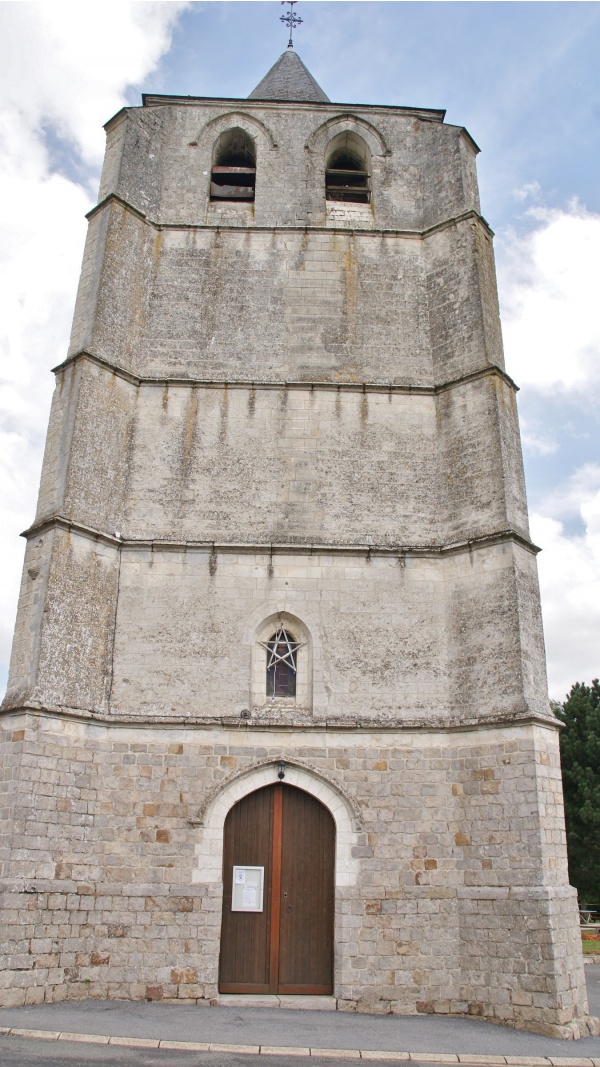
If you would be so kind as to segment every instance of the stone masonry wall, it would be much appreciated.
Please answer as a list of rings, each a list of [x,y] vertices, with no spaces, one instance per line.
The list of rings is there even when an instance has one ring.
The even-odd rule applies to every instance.
[[[564,846],[556,732],[550,728],[518,726],[475,733],[288,731],[280,729],[150,728],[88,724],[36,715],[3,717],[3,747],[8,751],[16,809],[12,856],[2,867],[1,917],[6,933],[0,1003],[15,1004],[91,996],[208,1000],[216,997],[221,901],[221,883],[203,881],[202,827],[197,820],[206,798],[253,765],[286,758],[352,796],[360,817],[352,852],[357,868],[352,884],[337,886],[335,992],[340,1009],[473,1014],[558,1034],[559,1026],[545,1027],[543,1013],[558,1006],[563,1028],[585,1016],[579,958],[566,939],[562,915],[576,907],[563,864],[548,863]]]
[[[98,711],[112,707],[131,715],[235,716],[251,705],[250,665],[258,629],[266,618],[288,611],[304,625],[314,648],[311,702],[305,706],[273,709],[273,713],[362,720],[430,721],[525,713],[550,714],[544,694],[544,657],[532,597],[538,597],[535,561],[526,550],[504,542],[444,555],[301,552],[175,546],[171,548],[110,545],[72,531],[50,529],[30,545],[14,648],[6,707],[26,700]],[[66,654],[56,657],[57,640]]]
[[[70,349],[71,354],[86,348],[106,360],[147,372],[231,378],[238,367],[244,377],[423,382],[431,380],[430,329],[438,382],[489,362],[502,363],[490,233],[471,213],[478,211],[473,144],[461,129],[441,124],[441,112],[424,116],[392,109],[334,109],[244,103],[238,108],[208,102],[191,107],[149,107],[121,112],[109,126],[100,201],[114,193],[135,209],[113,200],[92,214]],[[335,222],[323,195],[327,144],[343,128],[362,138],[371,156],[373,203],[354,218],[354,233],[326,232]],[[237,124],[254,139],[257,149],[256,201],[251,206],[210,203],[208,192],[214,145],[221,132]],[[419,234],[429,227],[428,240],[422,245]]]
[[[69,353],[85,349],[115,365],[144,374],[224,380],[324,381],[416,385],[442,384],[491,364],[504,366],[499,328],[492,332],[481,312],[481,294],[493,265],[492,250],[479,221],[467,220],[435,232],[423,240],[418,235],[291,229],[279,233],[228,226],[157,229],[119,203],[110,202],[93,215]]]
[[[325,171],[328,144],[342,130],[351,130],[364,140],[370,157],[375,223],[384,229],[422,229],[479,207],[475,169],[476,147],[462,128],[441,123],[442,112],[419,115],[415,109],[270,104],[245,101],[199,101],[187,106],[168,105],[129,109],[107,125],[107,165],[102,184],[102,197],[114,192],[159,223],[192,225],[208,222],[221,210],[207,201],[214,148],[221,131],[234,127],[243,128],[255,142],[257,158],[256,196],[252,216],[257,226],[276,227],[297,224],[322,225],[326,222]]]
[[[48,536],[37,536],[27,542],[19,595],[17,618],[11,652],[9,675],[10,700],[19,705],[31,696],[37,683],[40,651],[40,634],[48,588],[48,578],[52,556],[52,547],[54,539],[54,531],[49,531]]]
[[[146,315],[154,261],[160,244],[160,234],[140,217],[120,204],[110,203],[97,210],[90,219],[69,348],[69,355],[86,349],[127,369],[135,367],[140,338]]]
[[[511,528],[527,538],[528,531],[518,427],[512,387],[494,373],[433,393],[342,387],[214,385],[205,388],[180,382],[134,383],[85,358],[65,367],[58,377],[36,522],[60,515],[105,534],[148,539],[425,546],[451,544]]]
[[[534,557],[508,541],[442,555],[355,552],[260,550],[229,547],[114,545],[63,528],[42,534],[43,573],[24,576],[24,595],[43,597],[24,602],[15,637],[14,668],[4,706],[13,708],[23,701],[95,711],[114,710],[127,715],[194,718],[235,717],[252,707],[251,664],[263,621],[290,612],[307,635],[312,657],[311,696],[303,703],[280,703],[256,712],[292,722],[308,719],[370,722],[454,722],[528,713],[550,714],[543,692],[544,660],[536,620],[519,607],[537,589]],[[36,633],[37,653],[32,665],[27,662],[30,634]],[[529,622],[519,635],[519,611]]]
[[[119,558],[115,547],[70,532],[63,526],[44,529],[28,542],[11,658],[8,688],[4,707],[30,702],[100,711],[106,705],[111,687],[116,599],[118,590]]]
[[[257,627],[271,614],[287,610],[306,625],[314,645],[313,704],[308,707],[273,708],[274,716],[307,714],[324,719],[377,721],[436,720],[455,716],[473,718],[526,711],[522,693],[522,653],[517,635],[517,591],[514,585],[513,547],[502,545],[437,561],[427,558],[371,557],[340,558],[317,552],[309,555],[222,552],[212,557],[208,549],[167,552],[141,549],[123,553],[116,632],[112,702],[121,712],[148,715],[238,715],[250,706],[249,669]],[[448,645],[447,619],[452,619]]]
[[[220,387],[206,390],[172,386],[163,388],[141,388],[137,409],[124,529],[128,536],[196,540],[267,542],[430,544],[442,538],[434,503],[439,499],[435,407],[432,397],[356,391],[293,389],[236,389]]]

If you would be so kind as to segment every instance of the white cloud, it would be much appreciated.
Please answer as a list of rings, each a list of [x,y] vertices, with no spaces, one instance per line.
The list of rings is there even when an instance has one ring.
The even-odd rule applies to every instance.
[[[551,438],[545,433],[538,433],[528,427],[524,420],[521,418],[521,438],[524,449],[533,455],[544,456],[554,454],[559,450],[559,445],[557,441]]]
[[[598,282],[600,267],[600,217],[574,201],[568,210],[533,208],[526,215],[535,222],[534,229],[524,235],[511,231],[498,237],[499,279],[507,369],[520,385],[528,385],[544,393],[558,388],[582,393],[597,388],[600,371],[600,317],[598,313]]]
[[[138,84],[155,66],[169,45],[171,28],[184,3],[116,2],[3,3],[0,14],[3,25],[0,72],[0,90],[5,101],[20,115],[26,129],[38,131],[43,123],[51,123],[61,136],[73,142],[88,163],[101,163],[104,145],[102,126],[124,103],[124,94],[128,86]]]
[[[85,233],[84,213],[91,206],[104,146],[102,124],[126,103],[126,89],[146,77],[169,46],[170,31],[185,3],[0,3],[0,292],[3,298],[0,325],[0,489],[3,503],[3,521],[0,527],[0,674],[5,669],[11,642],[24,546],[17,535],[33,520],[52,385],[50,368],[65,357]],[[66,150],[74,162],[80,184],[53,164],[48,146]]]
[[[538,510],[531,515],[532,539],[544,549],[538,559],[548,661],[550,694],[556,699],[562,699],[575,681],[589,682],[600,673],[600,464],[586,464],[542,502],[543,513]],[[584,532],[575,536],[566,535],[562,518],[571,518],[576,514],[580,519]]]
[[[533,181],[522,185],[522,186],[513,190],[513,195],[517,201],[524,201],[530,198],[536,201],[540,196],[542,191],[539,182]]]
[[[582,512],[589,508],[600,492],[600,463],[589,462],[577,469],[564,481],[555,486],[543,496],[538,506],[538,511],[551,518],[561,520],[577,518],[581,518]]]
[[[523,235],[513,230],[498,237],[499,281],[508,372],[536,398],[533,422],[524,421],[523,442],[526,452],[541,457],[561,451],[561,469],[572,465],[572,474],[538,499],[531,517],[532,539],[543,547],[539,568],[551,696],[561,700],[575,681],[589,681],[600,673],[600,464],[592,436],[595,404],[600,396],[600,317],[598,313],[598,282],[600,274],[600,218],[575,201],[566,209],[531,208],[524,216],[534,227]],[[539,196],[538,188],[525,187],[525,195]],[[589,462],[580,462],[590,444]],[[586,419],[577,420],[578,410]]]

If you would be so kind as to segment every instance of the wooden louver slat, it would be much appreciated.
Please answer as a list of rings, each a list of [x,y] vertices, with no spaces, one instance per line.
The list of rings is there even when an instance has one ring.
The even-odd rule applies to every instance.
[[[254,187],[231,185],[223,185],[211,182],[210,191],[211,199],[247,199],[252,200],[254,197]]]
[[[256,174],[256,168],[233,166],[215,166],[211,169],[213,174],[235,174],[239,173],[248,174]]]

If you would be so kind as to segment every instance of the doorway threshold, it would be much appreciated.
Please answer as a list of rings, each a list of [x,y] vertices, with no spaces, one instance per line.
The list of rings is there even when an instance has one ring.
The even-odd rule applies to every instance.
[[[322,995],[260,994],[219,994],[217,1000],[218,1006],[260,1008],[258,1007],[304,1010],[336,1011],[337,1007],[337,999],[333,996]]]

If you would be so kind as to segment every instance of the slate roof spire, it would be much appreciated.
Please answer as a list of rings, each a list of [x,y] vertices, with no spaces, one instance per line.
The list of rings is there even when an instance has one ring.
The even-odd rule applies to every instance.
[[[329,99],[308,70],[293,48],[288,46],[286,50],[249,95],[248,99],[302,102],[329,102]]]

